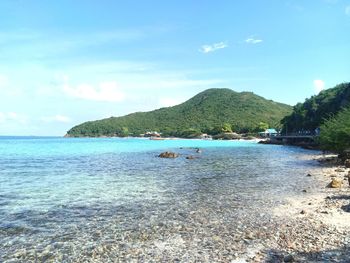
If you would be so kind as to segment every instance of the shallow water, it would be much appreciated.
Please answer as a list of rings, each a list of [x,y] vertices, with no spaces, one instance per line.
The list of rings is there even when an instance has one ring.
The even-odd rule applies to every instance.
[[[299,148],[257,144],[253,142],[237,141],[174,140],[156,141],[144,139],[120,139],[114,138],[96,139],[46,138],[31,138],[1,137],[0,145],[0,262],[24,262],[47,261],[51,262],[128,261],[132,262],[165,261],[224,261],[228,258],[235,258],[250,245],[244,238],[248,231],[262,229],[272,221],[270,213],[272,207],[282,202],[284,197],[301,191],[300,181],[304,187],[313,187],[313,181],[305,177],[305,171],[313,168],[315,163],[303,157],[314,153]],[[156,157],[161,151],[171,150],[182,154],[176,159],[163,159]],[[198,156],[193,160],[184,159],[189,155]],[[196,153],[195,147],[202,148],[202,153]]]

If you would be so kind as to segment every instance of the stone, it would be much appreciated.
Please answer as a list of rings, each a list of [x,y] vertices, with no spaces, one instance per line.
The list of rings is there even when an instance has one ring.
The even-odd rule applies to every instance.
[[[342,184],[342,180],[341,180],[337,178],[333,178],[330,184],[330,187],[333,188],[341,188]]]
[[[192,160],[196,158],[195,157],[191,155],[190,156],[186,156],[186,159]]]
[[[344,164],[346,168],[350,168],[350,159],[346,159],[344,162]]]
[[[313,176],[309,173],[306,175],[309,177]]]
[[[305,210],[301,210],[300,214],[306,214],[306,211]]]
[[[288,255],[284,256],[284,257],[283,261],[286,262],[294,262],[295,261],[293,255]]]
[[[179,154],[172,152],[164,152],[158,155],[160,156],[157,157],[164,158],[176,158],[180,155]]]

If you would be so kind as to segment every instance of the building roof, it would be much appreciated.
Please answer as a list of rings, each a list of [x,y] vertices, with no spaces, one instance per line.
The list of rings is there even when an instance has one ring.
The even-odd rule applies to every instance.
[[[258,132],[261,134],[270,134],[279,133],[275,130],[277,129],[272,128],[270,129],[266,129],[266,130],[262,132]]]
[[[268,132],[266,133],[279,133],[275,130],[277,129],[272,128],[270,129],[265,130]]]

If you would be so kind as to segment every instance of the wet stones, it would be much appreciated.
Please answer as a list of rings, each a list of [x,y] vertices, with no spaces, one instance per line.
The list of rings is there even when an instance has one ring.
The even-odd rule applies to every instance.
[[[286,262],[294,262],[295,261],[293,255],[286,255],[285,257],[284,255],[283,261]]]
[[[344,164],[346,168],[350,168],[350,159],[346,159],[344,162]]]
[[[333,188],[341,188],[342,184],[342,180],[337,178],[332,178],[332,180],[330,184],[330,187]]]

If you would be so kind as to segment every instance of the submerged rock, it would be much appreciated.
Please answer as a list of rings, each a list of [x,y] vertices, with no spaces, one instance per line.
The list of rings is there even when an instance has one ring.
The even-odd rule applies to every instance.
[[[163,158],[176,158],[180,155],[179,154],[172,152],[165,152],[161,153],[158,157]]]
[[[286,262],[294,262],[295,260],[293,256],[294,255],[288,255],[284,256],[284,257],[283,261]]]
[[[333,178],[330,184],[330,187],[333,188],[341,188],[342,184],[342,180],[337,178]]]

